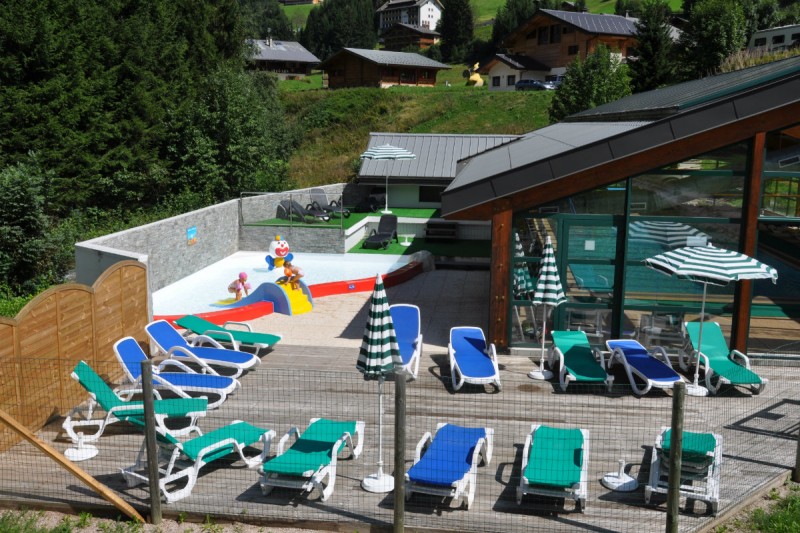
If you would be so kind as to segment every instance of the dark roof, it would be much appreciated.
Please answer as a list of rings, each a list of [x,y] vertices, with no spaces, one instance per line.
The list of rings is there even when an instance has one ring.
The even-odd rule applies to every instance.
[[[354,55],[360,57],[365,60],[376,64],[383,65],[415,67],[438,69],[449,69],[450,66],[428,58],[419,54],[413,53],[377,50],[348,48],[344,48],[323,62],[319,68],[324,70],[334,59],[345,53]]]
[[[283,61],[318,64],[321,61],[298,42],[272,40],[270,45],[268,40],[248,40],[246,44],[255,45],[255,50],[250,60],[257,61]]]
[[[636,28],[633,20],[618,15],[602,14],[581,13],[569,11],[563,11],[544,9],[538,11],[544,13],[563,22],[592,34],[602,34],[632,36],[636,34]]]
[[[550,68],[535,59],[525,55],[509,54],[496,54],[493,59],[501,62],[515,69],[526,71],[530,70],[539,71],[544,71],[549,72]],[[488,73],[488,71],[494,61],[490,61],[486,66],[478,69],[478,73]]]
[[[442,196],[442,214],[446,216],[485,204],[499,198],[507,198],[532,188],[629,157],[665,146],[763,114],[777,111],[789,105],[800,104],[800,55],[786,60],[635,95],[569,117],[567,121],[535,131],[514,142],[477,155],[464,162],[455,179]],[[607,176],[613,180],[625,177],[626,169],[620,166],[619,175]],[[787,124],[796,121],[796,117],[786,116]],[[707,149],[698,145],[698,154]]]
[[[363,160],[358,175],[360,183],[368,183],[383,184],[388,172],[393,183],[413,183],[446,186],[455,178],[458,161],[476,154],[518,139],[518,135],[478,135],[430,134],[371,133],[368,148],[385,144],[390,144],[397,147],[406,149],[417,155],[416,159],[393,162],[382,160]]]
[[[440,33],[427,27],[425,27],[403,23],[396,23],[383,30],[383,35],[384,34],[394,29],[400,28],[409,30],[419,34],[428,35],[434,37],[439,37]]]
[[[376,12],[380,12],[388,10],[399,9],[418,6],[421,6],[428,2],[428,0],[389,0],[377,8]],[[443,9],[442,5],[440,0],[432,0],[437,4],[440,9]]]

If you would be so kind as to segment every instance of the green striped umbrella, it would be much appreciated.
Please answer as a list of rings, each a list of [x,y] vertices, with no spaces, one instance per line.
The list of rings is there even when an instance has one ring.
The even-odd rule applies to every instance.
[[[544,370],[544,355],[545,351],[547,306],[555,307],[567,301],[564,293],[555,259],[555,255],[550,236],[546,240],[542,258],[539,277],[535,289],[532,301],[534,305],[543,305],[542,347],[539,370],[532,371],[529,376],[535,379],[548,379],[553,373]]]
[[[524,262],[515,263],[513,273],[514,286],[513,289],[515,299],[530,299],[530,295],[534,290],[534,283],[530,274],[528,264]],[[519,234],[515,231],[515,248],[514,257],[522,257],[525,255]]]
[[[381,160],[407,160],[416,159],[416,155],[408,150],[388,144],[385,144],[370,148],[361,154],[360,159]],[[388,189],[389,167],[387,164],[386,177],[386,182],[384,198],[385,198],[385,208],[382,213],[388,214],[392,212],[388,209]]]
[[[709,284],[723,286],[742,280],[771,279],[775,284],[779,275],[776,269],[744,254],[708,245],[696,247],[687,246],[663,253],[644,260],[646,265],[665,274],[703,284],[703,292],[700,315],[697,352],[701,353],[703,323],[705,319],[705,308],[707,288]],[[693,383],[686,391],[693,395],[706,395],[708,390],[699,386],[699,355],[697,356]]]
[[[364,374],[365,379],[378,379],[378,416],[379,420],[378,437],[379,442],[378,469],[377,474],[370,475],[362,481],[362,486],[367,490],[373,492],[387,492],[393,489],[394,483],[393,477],[383,473],[382,447],[383,384],[386,376],[402,368],[402,361],[399,351],[398,343],[390,312],[388,300],[380,274],[378,274],[370,301],[368,317],[356,366],[358,370]],[[402,375],[398,379],[405,379]]]
[[[705,243],[710,241],[710,237],[705,233],[692,226],[677,222],[669,221],[634,221],[629,226],[628,235],[630,240],[652,242],[671,248],[686,246],[690,239],[696,243],[701,242]]]

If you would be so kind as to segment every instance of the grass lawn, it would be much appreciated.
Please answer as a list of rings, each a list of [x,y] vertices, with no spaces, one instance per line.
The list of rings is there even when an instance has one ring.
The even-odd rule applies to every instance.
[[[283,80],[278,82],[278,89],[283,92],[294,92],[318,89],[322,89],[322,75],[321,71],[316,71],[300,80]]]
[[[281,4],[282,9],[291,23],[293,28],[304,28],[309,14],[312,8],[317,7],[313,4],[291,5],[285,5]]]
[[[435,256],[450,257],[472,257],[489,258],[491,254],[491,241],[465,240],[459,240],[450,242],[434,241],[428,241],[420,236],[411,240],[411,246],[405,246],[394,241],[385,249],[365,249],[361,247],[364,241],[360,242],[346,253],[402,255],[410,255],[418,251],[426,250]]]
[[[351,211],[351,216],[343,219],[336,216],[327,221],[320,220],[304,224],[295,220],[292,221],[292,225],[301,225],[311,227],[317,227],[327,229],[334,229],[342,227],[348,229],[354,226],[369,216],[380,216],[380,212],[375,213],[371,212],[357,213]],[[439,218],[439,210],[431,208],[422,209],[420,208],[391,208],[392,213],[400,217],[424,219]],[[278,218],[273,218],[260,221],[248,223],[248,225],[265,226],[287,226],[287,220]]]

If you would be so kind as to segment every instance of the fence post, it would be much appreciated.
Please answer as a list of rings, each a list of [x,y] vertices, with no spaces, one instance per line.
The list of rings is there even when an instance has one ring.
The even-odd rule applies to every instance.
[[[395,418],[394,453],[394,533],[400,533],[404,532],[405,474],[406,415],[406,371],[395,372]]]
[[[796,483],[800,483],[800,429],[798,433],[796,453],[795,467],[792,473],[792,481]]]
[[[676,382],[673,391],[673,400],[671,426],[667,504],[667,510],[666,533],[677,533],[679,522],[680,489],[681,477],[683,428],[686,391],[685,382]],[[654,449],[652,453],[658,453]]]
[[[159,484],[158,453],[156,438],[152,376],[152,361],[148,359],[141,362],[143,403],[145,424],[145,438],[151,511],[151,523],[157,525],[161,523],[162,516]]]

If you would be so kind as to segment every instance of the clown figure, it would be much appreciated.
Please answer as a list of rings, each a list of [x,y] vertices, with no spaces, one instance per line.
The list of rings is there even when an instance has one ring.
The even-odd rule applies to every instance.
[[[280,235],[276,235],[275,240],[270,243],[268,254],[265,258],[267,264],[270,271],[277,267],[282,267],[285,261],[289,262],[293,259],[293,255],[290,251],[287,241],[283,240]]]

